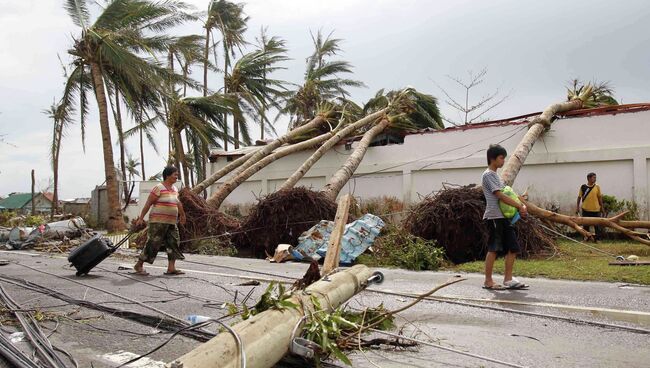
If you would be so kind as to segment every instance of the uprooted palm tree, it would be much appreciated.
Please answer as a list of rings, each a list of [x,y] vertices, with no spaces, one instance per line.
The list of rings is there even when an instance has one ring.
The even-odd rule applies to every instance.
[[[326,102],[331,102],[337,98],[349,98],[348,87],[366,87],[363,82],[341,77],[341,75],[352,73],[352,66],[349,62],[341,60],[329,60],[341,52],[340,44],[342,40],[333,38],[331,33],[324,37],[320,30],[315,36],[311,34],[315,50],[307,60],[307,65],[303,83],[297,90],[290,92],[285,104],[280,113],[290,116],[290,130],[314,118],[318,107]]]
[[[64,6],[75,25],[81,28],[81,33],[75,38],[69,53],[74,59],[72,63],[73,69],[67,81],[62,102],[66,108],[73,105],[73,100],[78,94],[81,99],[80,103],[81,121],[88,108],[85,92],[92,85],[99,111],[99,121],[102,137],[105,175],[107,188],[109,213],[107,227],[109,231],[119,230],[125,227],[119,202],[118,187],[115,173],[106,94],[107,81],[112,81],[124,96],[139,91],[148,86],[162,86],[164,82],[170,78],[169,72],[154,60],[155,53],[164,53],[171,39],[161,32],[192,18],[184,12],[189,8],[184,3],[175,1],[154,2],[146,0],[117,0],[108,2],[92,24],[90,20],[90,13],[87,0],[67,0]],[[90,73],[91,79],[85,77]],[[145,52],[149,56],[141,56]]]
[[[567,87],[567,101],[579,99],[590,86],[591,90],[591,95],[583,101],[582,108],[592,108],[596,107],[618,105],[618,101],[614,97],[614,91],[609,82],[599,82],[595,81],[591,83],[587,84],[577,79],[572,79]]]
[[[385,96],[382,89],[366,104],[365,111],[370,112],[379,110],[383,113],[376,121],[370,124],[357,145],[345,163],[331,178],[321,191],[325,195],[331,200],[335,200],[341,190],[350,179],[360,164],[369,146],[375,137],[385,130],[391,130],[401,132],[408,130],[425,128],[444,129],[443,121],[437,103],[437,99],[430,95],[419,92],[411,87],[402,90],[388,92]]]
[[[322,134],[313,137],[309,134],[301,135],[295,132],[317,121],[313,121],[308,124],[294,130],[294,138],[301,136],[299,142],[293,142],[288,146],[272,152],[272,149],[267,146],[253,153],[251,157],[232,174],[230,178],[223,183],[212,195],[207,201],[208,205],[218,208],[230,193],[231,193],[240,185],[253,175],[277,160],[291,154],[316,147],[329,140],[341,130],[345,124],[349,124],[352,119],[357,119],[352,115],[346,114],[344,109],[339,106],[335,106],[327,104],[323,111],[318,115],[326,117],[330,115],[329,119],[323,117],[324,122],[338,120],[336,127]],[[280,139],[269,144],[275,146],[280,141]]]

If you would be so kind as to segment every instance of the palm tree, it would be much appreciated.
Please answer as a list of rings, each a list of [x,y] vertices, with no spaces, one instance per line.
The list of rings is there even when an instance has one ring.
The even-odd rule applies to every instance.
[[[64,110],[60,104],[53,103],[49,108],[43,111],[53,122],[52,141],[50,151],[50,156],[53,173],[53,201],[50,218],[52,219],[54,215],[58,210],[58,183],[59,161],[59,157],[62,139],[65,134],[65,129],[72,121],[69,115],[65,114]]]
[[[125,165],[122,169],[128,173],[128,180],[130,183],[130,187],[125,198],[125,204],[123,209],[126,210],[130,202],[131,197],[135,186],[135,182],[134,177],[136,176],[140,176],[140,172],[138,172],[137,167],[141,164],[130,155],[128,155],[128,159],[125,163]],[[144,178],[144,175],[141,176]]]
[[[288,50],[285,46],[285,41],[275,36],[269,37],[267,33],[268,29],[266,27],[262,27],[260,31],[260,37],[256,38],[258,50],[262,52],[269,53],[285,54]],[[267,105],[271,104],[277,107],[276,101],[270,101],[262,100],[261,103],[261,110],[259,111],[260,119],[260,140],[264,140],[264,136],[266,129],[271,133],[276,133],[272,124],[265,125],[268,120],[266,115]],[[265,85],[267,75],[270,71],[264,68],[262,77]]]
[[[186,186],[189,182],[189,167],[185,155],[182,139],[182,131],[191,130],[191,136],[198,140],[199,144],[194,146],[194,150],[212,146],[218,146],[218,139],[223,137],[224,123],[223,116],[236,110],[235,103],[231,98],[218,94],[205,97],[188,97],[182,98],[176,95],[173,99],[169,99],[169,113],[168,128],[171,132],[174,144],[174,151],[176,163],[183,174],[183,181]],[[206,156],[210,152],[202,151],[201,155]]]
[[[144,138],[146,138],[149,144],[157,154],[159,151],[154,137],[154,133],[156,130],[156,124],[159,119],[157,116],[145,120],[142,118],[143,112],[138,112],[135,118],[137,124],[132,128],[123,133],[124,138],[129,138],[137,134],[138,134],[139,138],[140,160],[139,164],[141,167],[142,178],[146,177],[144,163],[145,162],[144,155]]]
[[[267,78],[269,74],[281,68],[276,65],[288,59],[285,55],[286,48],[281,47],[282,42],[276,41],[275,46],[265,51],[259,50],[245,54],[234,64],[231,74],[227,75],[225,79],[226,90],[237,102],[237,113],[233,116],[234,148],[239,149],[240,135],[246,144],[250,144],[250,137],[246,123],[243,117],[245,112],[253,116],[262,115],[267,105],[271,104],[284,93],[283,81]]]
[[[348,182],[360,164],[370,144],[377,135],[387,129],[400,131],[425,128],[444,129],[443,120],[437,105],[437,99],[433,96],[421,93],[410,87],[399,91],[392,91],[386,94],[381,89],[366,105],[364,109],[367,113],[379,111],[385,111],[382,117],[367,130],[344,165],[335,173],[321,191],[325,195],[332,200],[335,200],[343,186]]]
[[[352,66],[349,62],[340,60],[334,61],[327,60],[341,52],[340,45],[341,39],[331,38],[331,33],[325,38],[319,30],[316,36],[312,35],[314,46],[314,52],[307,60],[307,66],[303,84],[295,91],[291,92],[281,112],[290,116],[290,129],[314,118],[319,105],[325,102],[333,100],[338,97],[346,99],[350,96],[346,88],[353,87],[365,87],[364,82],[338,77],[342,74],[352,73]]]
[[[587,85],[583,82],[576,78],[576,79],[571,80],[567,87],[567,101],[571,101],[577,99],[585,90],[589,85],[592,88],[591,95],[583,104],[583,108],[592,108],[596,107],[618,105],[618,101],[613,97],[614,91],[608,82],[599,82],[595,81]]]
[[[75,24],[81,28],[81,34],[75,38],[72,46],[68,53],[73,56],[73,70],[67,82],[62,101],[65,106],[72,105],[72,100],[77,94],[81,95],[81,108],[82,120],[87,107],[83,92],[88,84],[92,86],[98,106],[103,148],[104,163],[109,209],[107,227],[109,231],[122,230],[125,225],[123,221],[119,202],[118,187],[115,173],[108,113],[106,89],[111,82],[126,98],[148,86],[160,86],[171,77],[167,70],[153,59],[154,53],[164,53],[167,49],[171,39],[160,32],[192,18],[184,12],[188,7],[184,3],[175,1],[153,2],[146,0],[115,0],[108,3],[91,25],[87,0],[66,0],[64,7]],[[138,55],[143,52],[149,53],[149,58]],[[89,72],[92,80],[84,78]]]
[[[231,57],[235,56],[235,48],[239,48],[245,44],[244,33],[247,28],[247,22],[249,18],[245,15],[243,9],[244,5],[224,0],[212,0],[208,8],[208,15],[204,27],[206,30],[206,34],[204,52],[204,79],[203,92],[204,96],[208,96],[207,75],[208,66],[207,62],[210,48],[211,33],[213,29],[218,30],[222,37],[221,43],[224,51],[224,87],[228,72]],[[223,140],[224,144],[224,149],[227,150],[227,131],[225,131]],[[212,48],[215,53],[215,61],[216,59],[216,43],[213,42]],[[228,93],[225,86],[223,93]],[[225,120],[227,125],[227,117]]]

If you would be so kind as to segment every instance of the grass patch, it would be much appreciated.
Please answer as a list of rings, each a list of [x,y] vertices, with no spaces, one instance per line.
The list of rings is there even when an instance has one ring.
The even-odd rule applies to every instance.
[[[560,240],[557,247],[559,251],[553,257],[546,259],[517,260],[515,264],[515,274],[524,277],[542,277],[554,279],[562,279],[592,281],[623,282],[650,285],[650,266],[611,266],[607,264],[615,259],[578,244],[565,240]],[[638,255],[642,261],[650,261],[650,247],[639,243],[622,241],[603,241],[596,244],[587,243],[602,250],[618,255]],[[476,261],[448,267],[448,270],[483,273],[484,267],[484,261]],[[503,274],[504,270],[504,263],[502,257],[495,262],[494,272]]]

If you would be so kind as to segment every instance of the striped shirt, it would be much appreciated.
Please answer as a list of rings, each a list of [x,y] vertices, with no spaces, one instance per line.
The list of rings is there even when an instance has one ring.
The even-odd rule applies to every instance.
[[[497,173],[488,168],[482,175],[482,187],[484,195],[486,199],[486,207],[483,219],[497,219],[504,218],[499,206],[499,200],[494,193],[503,189],[505,186]]]
[[[178,208],[178,194],[177,189],[173,186],[169,190],[162,184],[158,184],[152,189],[151,194],[155,195],[158,199],[153,205],[149,217],[149,221],[153,223],[177,224]]]

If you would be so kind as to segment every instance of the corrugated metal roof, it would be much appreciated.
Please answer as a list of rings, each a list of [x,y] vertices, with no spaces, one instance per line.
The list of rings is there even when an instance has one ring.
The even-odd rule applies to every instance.
[[[0,205],[8,209],[20,209],[24,207],[31,199],[31,193],[15,193],[0,201]]]

